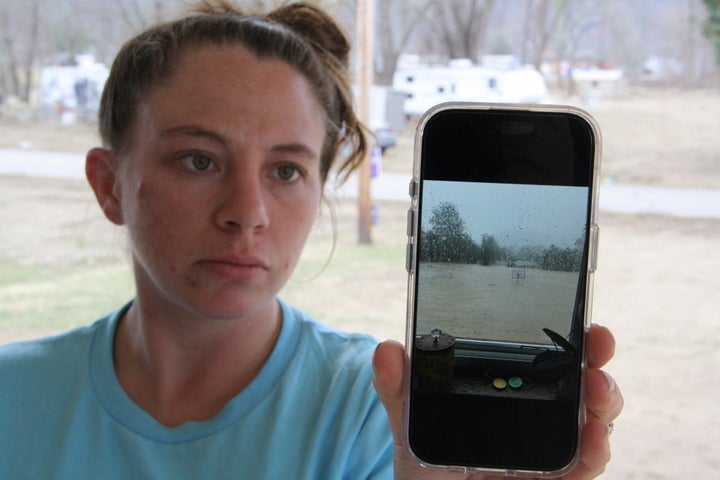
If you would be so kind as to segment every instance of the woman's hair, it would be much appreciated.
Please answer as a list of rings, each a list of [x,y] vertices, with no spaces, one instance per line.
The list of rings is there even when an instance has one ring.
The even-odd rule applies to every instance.
[[[259,58],[283,61],[305,76],[315,93],[326,115],[326,135],[321,154],[320,172],[323,182],[333,165],[342,144],[350,145],[350,153],[337,169],[343,180],[360,164],[368,149],[364,127],[355,114],[348,70],[349,40],[337,23],[326,13],[317,7],[303,2],[287,4],[264,16],[246,15],[227,0],[203,0],[198,3],[193,14],[184,18],[152,27],[127,42],[116,57],[102,95],[99,112],[99,130],[104,145],[121,154],[128,148],[130,130],[140,103],[171,74],[174,63],[183,50],[200,45],[223,45],[242,44]]]

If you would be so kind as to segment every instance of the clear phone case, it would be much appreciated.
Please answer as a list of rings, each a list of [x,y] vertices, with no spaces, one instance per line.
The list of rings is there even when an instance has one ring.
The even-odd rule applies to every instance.
[[[408,212],[408,237],[406,266],[408,273],[406,351],[404,384],[403,441],[409,453],[419,462],[428,467],[466,473],[484,473],[509,476],[550,478],[560,476],[572,470],[578,461],[579,454],[580,436],[585,419],[584,396],[584,381],[586,365],[585,339],[591,323],[593,277],[597,264],[597,247],[599,231],[595,216],[598,202],[601,152],[601,134],[597,122],[584,110],[571,106],[549,105],[468,103],[464,102],[437,105],[424,114],[420,120],[416,132],[415,141],[413,175],[409,190],[411,205]],[[565,465],[551,470],[539,469],[521,469],[505,466],[481,466],[445,464],[438,464],[422,460],[411,447],[410,433],[410,401],[413,388],[417,389],[417,379],[413,384],[412,371],[416,347],[420,332],[416,330],[416,321],[418,249],[418,241],[421,201],[423,190],[422,168],[423,142],[427,125],[436,115],[451,110],[468,110],[492,112],[536,112],[577,116],[586,123],[592,133],[593,153],[589,190],[586,231],[587,239],[587,259],[584,275],[585,279],[583,309],[584,324],[582,330],[580,366],[580,395],[576,429],[577,433],[575,454]],[[445,339],[441,330],[425,336],[427,341],[434,344],[430,347],[440,350],[452,340]],[[523,280],[518,272],[516,281]],[[439,443],[449,440],[438,438]],[[539,437],[538,442],[544,441]]]

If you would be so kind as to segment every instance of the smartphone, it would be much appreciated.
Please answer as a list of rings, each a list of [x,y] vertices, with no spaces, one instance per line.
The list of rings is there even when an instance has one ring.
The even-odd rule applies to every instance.
[[[567,473],[577,462],[581,428],[584,422],[583,389],[586,335],[590,325],[592,278],[596,263],[598,231],[594,216],[597,199],[601,137],[596,121],[582,109],[566,106],[453,103],[436,106],[421,117],[416,134],[413,178],[410,185],[411,205],[408,215],[408,307],[405,380],[404,443],[414,457],[426,466],[468,472],[483,472],[515,476],[553,477]]]

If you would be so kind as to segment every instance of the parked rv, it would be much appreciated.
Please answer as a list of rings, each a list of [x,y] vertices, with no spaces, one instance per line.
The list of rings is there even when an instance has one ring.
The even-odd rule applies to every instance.
[[[476,66],[467,61],[455,62],[443,67],[431,66],[419,66],[399,68],[394,74],[393,88],[406,94],[404,110],[407,115],[420,115],[431,107],[440,103],[452,101],[466,101],[500,103],[546,103],[548,99],[548,90],[542,74],[532,67],[525,67],[504,69]]]
[[[91,56],[81,55],[76,58],[76,65],[68,66],[54,66],[44,67],[41,72],[41,103],[44,110],[54,112],[63,122],[72,123],[80,119],[85,120],[94,119],[98,109],[101,93],[109,73],[108,67],[103,64],[96,63]]]

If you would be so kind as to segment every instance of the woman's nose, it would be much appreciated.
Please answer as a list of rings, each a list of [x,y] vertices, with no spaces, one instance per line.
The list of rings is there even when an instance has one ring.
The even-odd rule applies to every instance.
[[[226,177],[223,187],[223,192],[216,216],[216,223],[220,228],[233,230],[250,231],[262,229],[268,226],[269,222],[265,193],[262,180],[257,173],[253,174],[238,172],[238,174]]]

